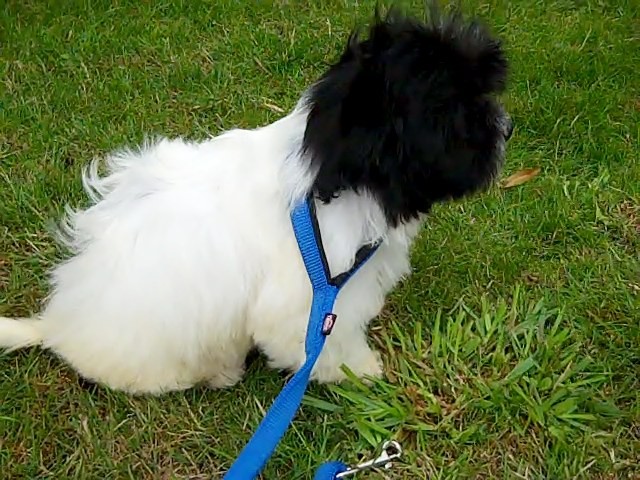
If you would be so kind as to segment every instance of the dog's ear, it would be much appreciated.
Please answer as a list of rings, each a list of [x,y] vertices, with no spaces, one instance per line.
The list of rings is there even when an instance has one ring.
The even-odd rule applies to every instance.
[[[368,39],[362,40],[359,30],[353,30],[341,61],[356,60],[360,68],[370,74],[384,68],[385,63],[401,54],[396,47],[410,44],[422,52],[422,61],[425,72],[446,66],[451,76],[446,81],[458,83],[460,87],[473,94],[501,93],[505,89],[507,78],[507,59],[500,40],[492,36],[486,26],[477,20],[465,22],[461,14],[455,13],[444,15],[435,7],[431,5],[428,23],[420,23],[404,15],[399,9],[391,8],[383,18],[377,10],[368,32]]]
[[[497,39],[492,37],[483,25],[475,21],[466,26],[461,22],[453,20],[450,25],[445,25],[442,30],[443,36],[448,37],[453,44],[457,46],[457,50],[462,57],[460,77],[479,94],[500,93],[505,89],[507,77],[507,60],[501,42]]]
[[[453,11],[445,15],[436,0],[425,0],[426,14],[428,19],[426,23],[428,31],[440,38],[434,39],[439,43],[443,43],[454,47],[456,55],[460,56],[461,71],[458,72],[458,78],[464,79],[468,87],[473,87],[478,94],[497,93],[504,91],[507,82],[508,62],[500,40],[492,36],[487,26],[477,19],[467,22],[458,8],[454,7]],[[392,8],[387,17],[387,21],[403,16],[400,10]]]

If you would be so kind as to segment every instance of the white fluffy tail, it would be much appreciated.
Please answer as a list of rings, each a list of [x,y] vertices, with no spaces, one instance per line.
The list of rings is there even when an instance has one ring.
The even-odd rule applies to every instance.
[[[5,349],[10,351],[42,343],[42,335],[38,327],[39,320],[35,319],[13,319],[0,317],[0,349]]]

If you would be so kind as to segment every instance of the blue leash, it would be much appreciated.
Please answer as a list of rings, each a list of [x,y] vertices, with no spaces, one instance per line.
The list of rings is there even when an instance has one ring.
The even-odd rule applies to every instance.
[[[313,290],[313,297],[305,343],[306,361],[281,391],[252,437],[224,477],[224,480],[253,480],[258,476],[271,456],[288,428],[300,406],[308,384],[312,370],[335,323],[337,317],[332,312],[339,291],[349,279],[373,254],[379,244],[365,246],[357,253],[354,265],[350,270],[335,277],[331,277],[321,238],[313,198],[308,198],[294,209],[291,214],[293,228],[299,247]],[[316,472],[314,480],[333,480],[343,473],[347,473],[348,468],[344,463],[335,461],[323,464]]]

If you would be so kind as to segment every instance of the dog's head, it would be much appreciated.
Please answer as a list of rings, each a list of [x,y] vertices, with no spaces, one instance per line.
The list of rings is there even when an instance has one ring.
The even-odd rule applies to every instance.
[[[323,201],[329,201],[343,190],[367,190],[377,198],[392,225],[408,220],[428,211],[435,202],[459,198],[487,187],[496,176],[503,161],[505,145],[513,129],[511,121],[495,96],[506,88],[507,62],[500,43],[480,23],[463,21],[458,15],[444,17],[434,13],[428,23],[416,21],[392,10],[385,18],[376,17],[365,40],[353,33],[341,57],[310,90],[306,100],[309,110],[303,146],[318,173],[314,187],[317,194]]]

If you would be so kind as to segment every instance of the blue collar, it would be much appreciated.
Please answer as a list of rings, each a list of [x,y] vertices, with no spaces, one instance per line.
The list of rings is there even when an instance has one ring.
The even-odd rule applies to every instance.
[[[337,319],[333,311],[334,303],[341,288],[376,251],[381,241],[362,247],[356,254],[354,265],[347,271],[335,276],[331,275],[323,246],[313,198],[309,197],[293,209],[291,216],[293,229],[313,290],[313,298],[305,342],[306,361],[281,391],[252,437],[224,477],[224,480],[253,480],[259,475],[295,416],[300,405],[310,379],[311,372]],[[334,479],[336,475],[347,470],[347,466],[340,462],[328,462],[319,469],[316,475],[316,480],[327,480]]]

